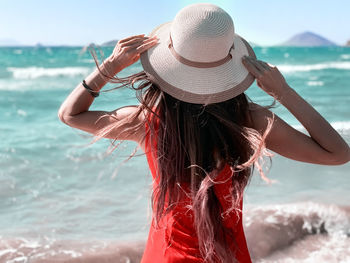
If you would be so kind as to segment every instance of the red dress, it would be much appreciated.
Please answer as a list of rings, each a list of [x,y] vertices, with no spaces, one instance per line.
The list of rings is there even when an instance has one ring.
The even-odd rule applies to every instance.
[[[185,206],[191,202],[189,197],[174,208],[170,213],[163,217],[157,228],[153,220],[152,220],[148,238],[143,256],[141,262],[142,263],[203,263],[204,261],[200,254],[196,233],[193,221],[193,212]],[[242,212],[240,212],[238,221],[235,210],[226,216],[223,220],[224,226],[232,229],[237,246],[231,241],[233,251],[236,247],[236,262],[243,263],[252,263],[247,246],[242,223]],[[228,183],[217,184],[214,186],[215,192],[224,210],[228,209],[231,203],[227,202],[224,198],[230,195],[230,183],[228,179]],[[149,136],[146,136],[145,147],[146,155],[153,179],[155,179],[157,166],[155,160],[155,156],[151,151],[149,144]],[[226,166],[220,173],[217,179],[221,182],[233,174],[229,166]],[[239,206],[242,211],[242,201]],[[154,188],[158,182],[154,181]]]

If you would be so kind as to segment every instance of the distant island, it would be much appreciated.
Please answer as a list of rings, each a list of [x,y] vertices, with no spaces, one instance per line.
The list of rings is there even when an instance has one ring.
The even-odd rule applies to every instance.
[[[119,40],[110,40],[112,41],[108,41],[101,44],[101,46],[115,46]]]
[[[307,31],[299,34],[295,35],[285,42],[280,45],[283,46],[290,46],[305,47],[326,46],[338,46],[335,43],[323,37],[312,32]]]
[[[350,41],[349,39],[345,45],[346,46],[350,46]]]

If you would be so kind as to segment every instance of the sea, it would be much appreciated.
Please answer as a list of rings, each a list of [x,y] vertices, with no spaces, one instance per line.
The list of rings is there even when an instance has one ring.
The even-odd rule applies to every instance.
[[[91,56],[84,47],[0,47],[0,262],[14,263],[33,262],[140,262],[148,232],[152,212],[150,207],[151,177],[144,154],[139,150],[131,160],[126,161],[137,145],[131,142],[124,142],[112,153],[107,153],[112,143],[106,138],[92,144],[93,139],[90,135],[67,126],[58,120],[57,113],[60,105],[72,90],[96,67]],[[265,183],[256,172],[245,192],[243,217],[246,236],[253,262],[265,263],[350,262],[350,163],[339,166],[313,165],[290,160],[275,154],[271,161],[267,160],[264,170],[273,183]],[[312,48],[276,47],[258,47],[254,48],[258,58],[278,66],[290,85],[325,117],[346,141],[350,144],[350,47],[316,47]],[[134,92],[126,87],[118,90],[101,93],[90,109],[110,111],[125,105],[138,104]],[[274,100],[253,84],[246,93],[253,102],[269,106]],[[298,121],[281,105],[277,104],[272,110],[296,129],[306,132]],[[124,76],[142,71],[142,65],[138,62],[118,74]],[[102,47],[105,58],[112,52],[113,47]],[[104,90],[116,87],[109,83]]]

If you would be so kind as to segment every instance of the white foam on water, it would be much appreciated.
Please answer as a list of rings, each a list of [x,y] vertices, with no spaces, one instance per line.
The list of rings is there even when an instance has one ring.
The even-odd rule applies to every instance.
[[[53,89],[68,90],[72,89],[72,85],[65,79],[61,79],[65,81],[66,82],[57,81],[55,80],[51,81],[36,79],[18,79],[9,81],[5,79],[0,79],[0,92],[1,90],[8,91],[19,91],[40,90],[51,90]],[[73,84],[74,87],[77,83]]]
[[[52,240],[31,241],[24,239],[19,238],[10,240],[0,239],[0,262],[38,262],[77,262],[73,259],[79,258],[78,262],[85,262],[85,260],[89,262],[121,262],[119,259],[127,260],[125,262],[140,262],[142,254],[143,254],[145,241],[129,242],[105,241],[97,241],[97,240],[88,242],[70,241],[69,240],[56,242]],[[35,246],[27,246],[31,242]]]
[[[260,54],[267,54],[268,50],[268,48],[264,47],[263,47],[260,52],[262,53]]]
[[[350,121],[338,121],[334,122],[330,122],[331,126],[339,132],[341,132],[345,131],[350,130]],[[292,125],[292,127],[296,129],[301,131],[305,131],[305,128],[300,124],[296,125]]]
[[[13,53],[19,55],[23,53],[23,50],[19,49],[15,49],[14,51],[13,49]]]
[[[19,248],[32,248],[30,249],[40,248],[42,245],[37,241],[33,241],[25,240],[25,242],[21,244],[20,244]]]
[[[73,258],[81,257],[82,255],[82,253],[77,252],[73,250],[59,250],[59,253],[63,253],[63,254],[71,256]]]
[[[308,202],[279,205],[257,206],[247,207],[244,215],[245,230],[250,251],[254,262],[265,263],[278,262],[282,263],[335,262],[346,262],[350,257],[350,253],[348,249],[350,242],[349,234],[350,226],[349,210],[335,205],[327,205]],[[106,242],[94,241],[87,242],[73,241],[56,241],[48,239],[32,240],[21,238],[10,240],[0,239],[0,262],[10,262],[14,263],[40,260],[69,262],[75,258],[79,258],[81,262],[85,260],[91,262],[91,258],[105,260],[122,259],[130,259],[130,262],[139,262],[143,252],[145,241],[118,243],[111,241]]]
[[[27,116],[27,112],[21,109],[18,109],[17,112],[18,115],[21,116],[26,117]]]
[[[350,62],[344,61],[336,61],[334,62],[320,63],[316,64],[300,65],[279,65],[277,66],[280,71],[284,73],[303,72],[315,71],[320,70],[331,69],[350,70]]]
[[[324,84],[324,82],[322,81],[308,81],[307,84],[309,86],[323,86]]]
[[[262,206],[247,208],[244,221],[245,225],[245,231],[249,248],[251,255],[255,262],[263,263],[278,262],[288,263],[305,262],[344,262],[338,259],[350,259],[350,252],[348,248],[350,244],[350,238],[348,237],[350,229],[350,216],[348,211],[336,205],[331,205],[319,204],[311,202]]]
[[[94,59],[81,59],[81,62],[88,63],[95,63]]]
[[[331,125],[337,130],[349,130],[350,128],[350,121],[340,121],[338,122],[331,122]]]
[[[48,47],[45,49],[46,53],[51,54],[49,55],[53,54],[52,49],[49,47]]]
[[[21,256],[17,257],[11,260],[6,261],[6,263],[20,263],[18,262],[23,263],[27,263],[28,261],[28,257],[24,256]]]
[[[35,79],[43,77],[58,77],[62,76],[67,77],[80,76],[78,75],[84,76],[88,74],[91,70],[91,68],[85,67],[71,67],[53,68],[35,67],[17,68],[13,67],[9,67],[8,66],[7,71],[12,73],[14,79]]]
[[[4,255],[9,253],[13,253],[16,252],[16,249],[10,248],[11,249],[6,249],[0,250],[0,257]]]
[[[350,59],[350,54],[344,54],[340,55],[340,58],[346,60]]]
[[[268,257],[255,261],[258,263],[312,263],[316,262],[339,263],[350,263],[350,254],[349,250],[350,244],[350,238],[343,235],[333,235],[329,236],[325,235],[315,235],[306,237],[302,240],[296,242],[289,247],[281,251],[277,251]]]

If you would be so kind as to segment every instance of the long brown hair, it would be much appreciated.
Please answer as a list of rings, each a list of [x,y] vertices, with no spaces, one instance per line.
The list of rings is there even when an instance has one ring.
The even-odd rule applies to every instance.
[[[152,196],[152,205],[155,221],[159,223],[163,216],[172,211],[185,195],[190,195],[192,202],[191,208],[194,215],[194,225],[198,239],[199,248],[202,256],[206,262],[232,262],[236,251],[233,251],[227,241],[227,236],[235,238],[230,229],[224,227],[221,215],[225,213],[214,191],[215,179],[226,164],[232,168],[232,174],[230,178],[232,195],[231,206],[239,214],[243,191],[251,176],[251,170],[254,164],[258,164],[258,159],[265,154],[264,140],[269,130],[269,126],[263,135],[253,129],[248,100],[244,93],[236,97],[220,103],[205,105],[188,103],[180,101],[165,93],[154,83],[152,83],[145,71],[125,78],[120,78],[105,76],[111,82],[129,86],[135,90],[140,104],[139,109],[131,118],[138,118],[142,112],[145,116],[144,121],[131,128],[124,123],[120,123],[116,125],[126,127],[127,131],[143,128],[147,125],[149,128],[147,136],[157,142],[155,147],[151,142],[148,146],[156,156],[158,170],[156,176],[159,183],[153,191]],[[103,137],[114,127],[112,126],[102,129],[99,136]],[[182,183],[189,185],[189,192],[185,193],[181,187]]]

